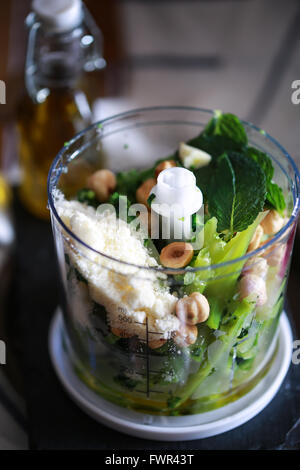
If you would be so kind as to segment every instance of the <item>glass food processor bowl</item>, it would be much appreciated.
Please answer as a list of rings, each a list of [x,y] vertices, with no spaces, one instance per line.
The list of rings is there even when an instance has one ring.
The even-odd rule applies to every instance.
[[[164,304],[158,296],[158,285],[170,298],[177,300],[183,297],[182,286],[188,282],[180,269],[138,266],[133,255],[131,264],[118,259],[118,253],[113,257],[100,252],[85,242],[64,223],[57,211],[56,193],[58,189],[68,199],[74,198],[78,190],[84,187],[87,175],[100,168],[106,168],[118,172],[132,168],[149,168],[159,158],[172,154],[180,142],[187,142],[201,131],[213,115],[212,111],[186,107],[157,107],[131,111],[103,120],[79,134],[63,148],[53,163],[48,180],[49,202],[54,236],[64,291],[63,312],[66,334],[67,353],[79,378],[90,388],[105,399],[122,407],[144,413],[165,416],[182,416],[202,413],[232,402],[252,389],[267,372],[275,353],[278,322],[282,311],[299,206],[299,174],[293,161],[287,153],[273,138],[251,124],[243,122],[249,142],[254,147],[265,152],[271,157],[274,168],[274,181],[281,186],[287,205],[288,216],[282,229],[261,247],[238,258],[233,249],[226,262],[189,269],[189,278],[197,277],[201,289],[213,304],[223,309],[222,321],[217,328],[212,328],[205,322],[196,326],[196,340],[190,344],[181,344],[166,332],[163,310]],[[262,305],[238,300],[237,286],[245,270],[249,270],[263,259],[266,266],[266,281],[267,301]],[[149,315],[149,304],[162,302],[161,313],[158,307],[156,324]],[[248,245],[250,240],[241,232],[240,244]]]

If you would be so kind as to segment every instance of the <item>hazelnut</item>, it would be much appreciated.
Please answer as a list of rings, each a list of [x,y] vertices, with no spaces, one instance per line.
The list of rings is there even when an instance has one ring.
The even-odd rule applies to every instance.
[[[171,268],[181,268],[187,266],[191,262],[194,253],[192,245],[190,243],[182,242],[173,242],[164,247],[161,252],[160,257],[161,264],[166,267]]]
[[[276,210],[270,210],[268,214],[266,216],[261,223],[261,225],[266,235],[273,235],[277,233],[283,226],[284,224],[284,220]]]
[[[248,248],[247,253],[248,253],[255,250],[260,246],[261,240],[264,234],[264,231],[262,226],[260,225],[258,225],[250,242]]]
[[[197,292],[193,292],[190,296],[184,297],[177,302],[176,307],[176,314],[181,322],[190,325],[195,325],[203,322],[207,320],[209,316],[210,309],[209,304],[205,296]]]
[[[175,161],[173,160],[165,160],[158,165],[155,170],[155,177],[157,178],[161,172],[169,168],[176,167],[177,165]]]
[[[240,299],[246,299],[250,301],[256,302],[256,306],[261,306],[265,304],[267,300],[267,296],[266,287],[265,281],[260,277],[254,274],[247,274],[241,278],[239,287]]]
[[[166,339],[161,338],[159,339],[155,339],[148,342],[148,345],[150,349],[157,349],[163,346],[167,341]]]
[[[253,274],[258,276],[264,279],[266,277],[268,269],[268,264],[265,258],[261,257],[256,257],[249,259],[246,263],[243,269],[243,273],[244,275]]]
[[[264,252],[264,257],[269,266],[275,267],[280,265],[282,262],[285,255],[286,247],[286,245],[282,243],[277,243]]]
[[[156,184],[156,180],[153,178],[149,178],[138,188],[136,192],[136,196],[137,202],[146,206],[149,208],[147,201],[149,197],[150,193],[152,189]]]
[[[100,202],[106,202],[109,198],[109,197],[113,192],[116,187],[117,182],[115,174],[109,170],[104,169],[96,172],[91,175],[87,180],[87,187],[95,192],[97,197]]]
[[[124,330],[117,328],[112,327],[111,330],[111,331],[114,335],[119,337],[122,338],[130,338],[132,335],[127,332],[125,331],[127,330]]]
[[[175,332],[174,336],[173,337],[174,342],[180,347],[186,347],[196,342],[198,334],[198,331],[197,326],[193,325],[187,325],[181,324],[179,330]]]

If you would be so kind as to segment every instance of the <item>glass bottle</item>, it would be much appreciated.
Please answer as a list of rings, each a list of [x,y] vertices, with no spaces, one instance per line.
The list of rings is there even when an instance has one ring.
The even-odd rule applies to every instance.
[[[26,92],[19,105],[17,122],[20,139],[19,149],[22,178],[19,192],[21,200],[30,212],[41,218],[48,218],[47,201],[47,180],[50,164],[59,149],[77,133],[87,127],[92,121],[91,105],[84,91],[89,73],[105,68],[106,63],[102,55],[102,38],[101,33],[81,0],[34,0],[32,4],[33,11],[27,18],[29,34],[25,74]],[[81,165],[77,168],[82,182],[89,169]]]

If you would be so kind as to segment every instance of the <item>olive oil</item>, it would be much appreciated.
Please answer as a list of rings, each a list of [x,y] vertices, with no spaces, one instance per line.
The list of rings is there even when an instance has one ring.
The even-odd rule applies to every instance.
[[[66,141],[72,138],[75,134],[89,125],[90,121],[83,118],[75,100],[75,93],[67,89],[61,90],[52,90],[45,102],[37,105],[31,101],[29,97],[25,97],[20,106],[18,121],[18,126],[20,137],[20,152],[21,166],[23,171],[22,182],[20,189],[20,196],[22,201],[25,205],[34,215],[44,218],[48,218],[49,214],[47,208],[47,177],[51,163]]]
[[[25,76],[26,86],[26,94],[19,103],[17,121],[19,136],[19,152],[22,177],[19,191],[20,199],[29,211],[39,218],[49,219],[47,204],[47,178],[51,163],[65,143],[75,135],[92,123],[92,114],[89,100],[83,90],[87,88],[88,76],[105,66],[99,39],[100,32],[80,0],[64,0],[65,11],[59,1],[49,2],[42,0],[34,0],[33,5],[34,12],[28,16],[29,35]],[[89,168],[81,167],[77,169],[77,184],[83,185]]]

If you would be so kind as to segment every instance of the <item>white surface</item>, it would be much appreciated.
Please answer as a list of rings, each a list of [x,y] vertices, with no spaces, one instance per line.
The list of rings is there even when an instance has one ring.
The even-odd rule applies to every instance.
[[[48,27],[50,29],[57,32],[69,31],[79,25],[82,19],[82,0],[33,0],[32,6],[33,10]]]
[[[63,325],[62,317],[59,310],[53,320],[49,337],[49,346],[52,362],[59,378],[66,390],[79,407],[96,420],[114,429],[136,437],[165,441],[177,441],[199,439],[219,434],[239,426],[252,418],[265,408],[275,395],[280,387],[289,368],[292,351],[292,335],[289,323],[285,313],[281,317],[279,331],[279,344],[276,356],[266,376],[246,395],[232,403],[214,411],[186,417],[161,417],[134,412],[109,403],[84,385],[73,371],[72,367],[62,347],[61,337]]]

